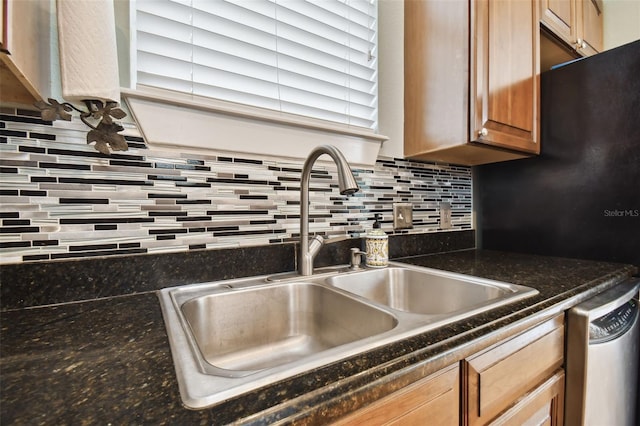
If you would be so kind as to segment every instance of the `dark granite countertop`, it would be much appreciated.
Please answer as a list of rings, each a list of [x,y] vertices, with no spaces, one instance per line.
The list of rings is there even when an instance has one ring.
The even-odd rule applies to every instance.
[[[270,424],[280,420],[284,423],[309,424],[325,423],[388,393],[508,335],[560,312],[636,272],[634,267],[620,264],[544,257],[520,254],[470,250],[445,254],[402,258],[403,262],[453,271],[530,286],[540,290],[538,295],[322,368],[284,381],[223,403],[207,410],[189,411],[182,406],[158,298],[155,291],[81,302],[6,311],[1,313],[0,372],[0,424],[220,424],[237,423]]]

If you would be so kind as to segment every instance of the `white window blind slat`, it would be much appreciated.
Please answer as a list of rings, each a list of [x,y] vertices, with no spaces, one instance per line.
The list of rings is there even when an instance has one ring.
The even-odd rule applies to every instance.
[[[136,45],[137,83],[143,86],[152,86],[300,115],[371,129],[377,129],[377,69],[376,52],[377,10],[375,0],[136,0]]]
[[[265,74],[265,80],[276,81],[277,69],[277,58],[274,52],[269,51],[256,46],[214,35],[206,34],[199,30],[194,30],[193,61],[196,64],[208,65],[217,67],[221,69],[226,69],[225,63],[235,70],[238,66],[249,67],[239,71],[239,73],[246,72],[248,76],[254,76]],[[243,51],[242,55],[237,54],[238,51]],[[266,76],[274,75],[273,79]]]
[[[159,75],[152,73],[147,73],[143,71],[138,71],[137,75],[139,79],[146,81],[148,86],[155,87],[160,87],[164,89],[184,93],[190,93],[193,83],[191,80],[187,81],[180,79],[176,79],[169,77]]]
[[[278,110],[280,109],[280,102],[279,98],[265,97],[252,93],[246,92],[239,92],[235,90],[211,85],[206,83],[200,83],[196,81],[192,86],[193,91],[191,92],[195,95],[212,98],[225,101],[255,106],[257,107]],[[199,75],[205,75],[204,70],[202,74],[196,73]]]
[[[238,62],[235,67],[228,63],[223,67],[218,68],[214,67],[209,67],[202,64],[195,65],[193,69],[193,81],[202,84],[206,84],[242,93],[246,92],[257,95],[261,97],[268,97],[278,99],[278,87],[277,78],[270,80],[266,80],[259,75],[252,77],[246,73],[242,73],[242,63]],[[232,70],[237,67],[237,71]],[[232,101],[232,99],[224,99]]]
[[[228,5],[235,7],[234,11],[230,14],[224,14],[230,19],[235,19],[240,23],[249,22],[250,17],[257,14],[271,19],[275,26],[275,3],[265,0],[229,0],[225,1],[226,5],[222,5],[218,4],[218,1],[204,0],[195,0],[198,8],[200,8],[212,14],[223,15],[225,12],[219,13],[219,7]],[[266,26],[264,31],[267,31]]]
[[[336,42],[301,28],[291,26],[284,24],[278,25],[278,39],[279,37],[278,51],[280,50],[282,42],[287,43],[290,48],[297,47],[298,50],[303,51],[309,49],[315,52],[350,62],[358,64],[358,59],[366,59],[368,51],[359,51],[349,47],[347,35],[341,44]],[[364,65],[367,69],[371,64],[365,63]]]
[[[370,17],[350,8],[345,4],[338,1],[326,1],[306,2],[298,0],[285,0],[279,2],[276,10],[278,22],[282,22],[295,27],[306,28],[310,25],[316,28],[323,28],[321,34],[331,35],[334,41],[343,42],[345,33],[366,41],[370,40],[371,35],[375,33],[370,26],[373,21]],[[339,8],[333,6],[344,6]]]
[[[190,25],[192,12],[191,7],[188,3],[183,3],[167,0],[163,1],[151,0],[136,0],[136,11],[138,15],[143,14],[161,17],[172,21]],[[169,30],[168,26],[166,29]]]
[[[191,44],[192,40],[192,26],[189,24],[181,23],[173,21],[164,17],[150,14],[139,13],[137,17],[137,34],[146,34],[167,40],[171,40],[182,43]],[[167,31],[159,32],[158,27],[168,27]],[[190,49],[186,49],[187,55]]]
[[[138,45],[137,53],[146,53],[152,55],[163,56],[177,61],[181,61],[189,65],[192,61],[192,51],[191,44],[172,39],[168,39],[157,35],[144,32],[139,32],[137,41]]]
[[[181,60],[142,51],[139,51],[137,56],[138,66],[138,74],[143,73],[180,80],[187,82],[192,80],[192,64]]]
[[[270,48],[275,51],[275,39],[267,39],[261,38],[267,35],[275,36],[276,28],[275,12],[273,9],[271,15],[266,15],[253,11],[225,2],[218,0],[206,0],[204,1],[194,1],[194,8],[193,23],[194,27],[229,36],[229,37],[259,45],[264,42]],[[251,1],[247,3],[253,4],[257,2]]]
[[[347,83],[352,85],[351,90],[370,93],[375,88],[375,84],[368,80],[349,75],[349,67],[346,65],[343,71],[338,71],[321,67],[311,61],[311,57],[309,60],[300,60],[298,57],[279,55],[278,60],[279,69],[283,72],[293,75],[299,75],[301,79],[315,79],[317,83],[325,82],[344,87]],[[310,85],[314,84],[311,80],[307,80]],[[308,90],[313,91],[314,89],[311,85]]]

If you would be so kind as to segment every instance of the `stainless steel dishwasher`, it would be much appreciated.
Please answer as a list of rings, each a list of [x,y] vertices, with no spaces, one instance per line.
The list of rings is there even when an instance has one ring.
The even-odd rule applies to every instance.
[[[639,278],[632,278],[592,298],[569,310],[567,318],[567,333],[565,411],[565,426],[581,425],[594,426],[636,426],[638,418],[638,365],[640,361],[640,326],[638,302]]]

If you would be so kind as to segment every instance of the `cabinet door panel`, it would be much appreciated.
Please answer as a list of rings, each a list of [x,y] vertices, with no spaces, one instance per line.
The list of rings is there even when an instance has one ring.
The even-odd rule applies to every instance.
[[[421,426],[425,424],[452,425],[459,425],[459,364],[454,365],[437,372],[362,409],[337,421],[334,425],[374,425]]]
[[[405,4],[405,93],[404,97],[405,109],[405,154],[412,156],[449,146],[467,143],[468,128],[469,32],[468,24],[469,8],[468,0],[449,0],[442,2],[415,0],[407,0]]]
[[[516,1],[498,5],[489,4],[489,82],[489,104],[488,119],[499,123],[508,124],[516,128],[531,132],[533,123],[533,107],[531,101],[531,97],[534,85],[532,72],[534,60],[532,53],[522,46],[531,46],[533,32],[532,11],[530,5],[522,1]],[[522,52],[517,55],[507,55],[506,52]]]
[[[565,377],[563,369],[559,371],[537,388],[525,396],[515,405],[504,413],[497,419],[490,424],[493,426],[535,426],[540,425],[559,426],[563,424],[563,413],[564,385]]]
[[[485,424],[513,404],[517,399],[550,376],[562,365],[564,357],[564,330],[563,317],[559,316],[540,325],[496,347],[468,359],[465,365],[464,375],[467,389],[466,402],[468,425]]]
[[[7,0],[0,0],[0,50],[8,50],[7,41],[7,32],[8,26],[6,21],[7,19],[7,12],[6,14],[7,6]]]
[[[52,88],[51,77],[52,52],[50,40],[51,36],[51,14],[56,12],[51,10],[51,4],[47,1],[40,1],[0,0],[3,21],[2,36],[2,48],[11,53],[0,52],[0,100],[6,102],[30,105],[37,101],[51,97]]]
[[[576,32],[576,13],[575,0],[541,0],[540,3],[541,22],[555,34],[565,42],[573,47],[577,39]]]
[[[476,72],[472,93],[474,101],[471,106],[471,140],[512,149],[517,149],[539,154],[538,133],[538,92],[539,54],[538,7],[536,2],[526,1],[493,2],[486,0],[479,0],[472,3],[472,35],[474,24],[477,36],[472,42],[473,59],[476,66],[470,68]]]
[[[586,56],[595,54],[603,50],[603,28],[602,5],[602,1],[598,0],[578,0],[579,7],[581,15],[578,21],[580,26],[579,33],[582,37],[584,43],[581,48],[580,53]]]

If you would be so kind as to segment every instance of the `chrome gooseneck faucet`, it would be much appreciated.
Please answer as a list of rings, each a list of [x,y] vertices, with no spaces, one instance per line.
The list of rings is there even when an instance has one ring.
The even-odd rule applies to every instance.
[[[338,178],[340,194],[345,195],[350,195],[358,191],[359,188],[347,161],[341,152],[333,146],[327,145],[323,145],[315,148],[308,156],[304,164],[301,177],[300,232],[299,274],[305,276],[312,275],[313,271],[313,262],[314,258],[324,243],[324,239],[320,236],[317,236],[309,243],[309,186],[312,168],[317,158],[324,154],[329,155],[337,165]]]

